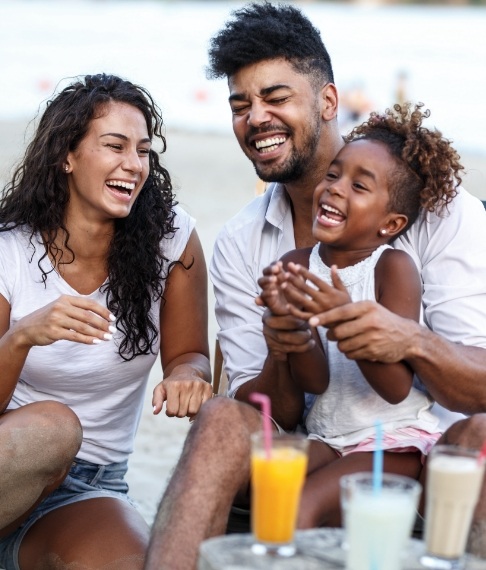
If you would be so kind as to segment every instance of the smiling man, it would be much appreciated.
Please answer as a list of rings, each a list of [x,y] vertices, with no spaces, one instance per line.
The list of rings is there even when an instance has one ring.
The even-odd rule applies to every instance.
[[[220,328],[219,339],[229,379],[229,398],[214,398],[202,407],[189,433],[180,461],[167,488],[153,528],[147,568],[191,569],[196,565],[199,542],[206,538],[224,533],[234,496],[248,488],[250,469],[250,434],[261,428],[261,414],[247,403],[254,390],[271,396],[273,418],[284,430],[294,430],[309,404],[291,379],[285,353],[306,351],[313,347],[308,323],[288,317],[272,317],[254,302],[260,291],[257,283],[265,268],[291,249],[312,246],[312,199],[315,188],[324,177],[332,160],[343,145],[337,122],[338,98],[330,59],[319,32],[296,7],[257,2],[235,11],[232,19],[212,38],[209,52],[211,77],[227,77],[234,132],[245,155],[251,160],[259,177],[270,183],[265,191],[226,224],[216,241],[210,270],[216,297],[216,313]],[[486,386],[486,215],[480,202],[461,188],[446,216],[441,217],[425,212],[393,245],[410,253],[422,277],[424,322],[420,324],[393,314],[374,302],[349,303],[320,315],[321,324],[333,326],[332,332],[345,356],[391,363],[405,361],[417,375],[416,382],[439,403],[448,426],[463,416],[451,414],[449,410],[475,416],[455,423],[444,435],[442,440],[479,448],[486,432]],[[473,536],[486,536],[480,529],[486,516],[486,505],[478,506]]]
[[[256,306],[254,300],[258,290],[257,280],[266,266],[292,248],[312,246],[315,242],[312,233],[312,199],[315,187],[323,178],[329,164],[343,144],[337,125],[337,93],[327,51],[321,46],[322,56],[314,61],[319,63],[307,74],[302,73],[295,58],[293,63],[283,56],[250,64],[234,72],[229,78],[230,100],[233,116],[233,128],[241,148],[252,162],[259,177],[266,182],[280,182],[271,186],[262,198],[256,200],[227,224],[217,241],[211,268],[211,274],[217,298],[217,314],[221,326],[220,341],[224,349],[226,370],[231,379],[230,396],[239,391],[238,399],[245,399],[249,392],[261,388],[245,381],[250,377],[260,376],[263,382],[276,375],[275,364],[270,358],[266,360],[267,348],[261,334],[262,309]],[[283,427],[291,427],[302,412],[300,400],[289,399],[286,395],[291,387],[283,374],[284,390],[276,390],[276,397],[281,392],[284,396],[283,402],[275,402],[278,420]],[[233,309],[228,297],[239,298],[243,311]],[[234,325],[222,324],[229,317]],[[311,50],[306,42],[302,42],[303,48]],[[253,321],[258,327],[247,326]],[[254,342],[255,331],[259,338]]]

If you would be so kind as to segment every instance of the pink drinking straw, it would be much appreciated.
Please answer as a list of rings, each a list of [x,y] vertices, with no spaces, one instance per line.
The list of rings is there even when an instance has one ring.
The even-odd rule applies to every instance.
[[[254,392],[249,395],[249,400],[255,403],[260,404],[262,413],[263,430],[265,454],[267,459],[270,459],[271,451],[272,432],[271,421],[271,405],[270,400],[268,396],[264,394],[256,392]]]
[[[479,454],[478,459],[478,463],[481,464],[486,460],[486,442],[484,442]]]

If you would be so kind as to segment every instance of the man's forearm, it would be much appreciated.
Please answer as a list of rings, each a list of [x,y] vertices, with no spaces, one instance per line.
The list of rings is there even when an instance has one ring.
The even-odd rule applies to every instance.
[[[449,342],[425,327],[408,322],[411,329],[411,341],[407,348],[405,359],[422,381],[434,399],[443,406],[452,411],[468,414],[486,412],[486,349]]]
[[[248,403],[249,394],[253,392],[259,392],[267,394],[270,397],[272,405],[272,416],[277,423],[285,430],[290,430],[294,429],[301,419],[304,409],[304,392],[297,387],[290,374],[288,362],[275,359],[271,354],[268,354],[261,372],[259,375],[240,386],[235,394],[235,398]]]

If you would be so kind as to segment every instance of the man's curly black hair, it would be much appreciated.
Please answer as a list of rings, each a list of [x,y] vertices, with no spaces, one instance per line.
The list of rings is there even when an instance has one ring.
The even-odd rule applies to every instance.
[[[69,198],[68,182],[62,167],[69,152],[75,151],[86,134],[93,118],[102,116],[110,102],[121,102],[136,107],[144,115],[150,139],[157,136],[162,144],[162,153],[167,147],[162,131],[163,124],[161,112],[150,95],[144,88],[113,75],[97,74],[79,79],[64,89],[48,103],[22,161],[0,199],[0,231],[7,231],[19,226],[26,226],[32,234],[30,238],[33,248],[38,236],[42,237],[45,248],[42,260],[49,256],[57,265],[74,262],[74,254],[69,245],[69,233],[65,225],[65,213]],[[161,238],[174,236],[174,199],[169,172],[160,164],[158,154],[151,148],[149,158],[150,169],[149,175],[127,218],[115,220],[115,228],[107,259],[108,281],[101,288],[107,295],[107,307],[117,318],[117,327],[124,333],[118,352],[125,361],[140,355],[154,352],[159,331],[150,314],[151,302],[162,297],[165,280],[171,267],[160,248]],[[49,274],[39,265],[44,283]],[[55,244],[59,236],[63,239],[62,248]]]
[[[225,27],[210,40],[209,59],[207,74],[209,78],[229,78],[245,66],[265,60],[282,58],[288,61],[297,72],[310,76],[314,80],[313,84],[319,89],[324,83],[334,82],[331,60],[318,31],[301,11],[293,6],[284,4],[274,5],[268,2],[254,2],[232,12],[233,19],[225,23]]]

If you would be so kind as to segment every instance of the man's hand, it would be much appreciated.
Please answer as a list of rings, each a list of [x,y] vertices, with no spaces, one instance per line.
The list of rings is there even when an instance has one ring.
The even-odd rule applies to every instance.
[[[355,360],[361,359],[389,363],[395,363],[407,358],[409,351],[409,347],[413,346],[414,336],[418,331],[419,325],[414,321],[399,316],[374,301],[361,301],[343,305],[312,317],[308,322],[313,326],[321,325],[330,329],[327,334],[329,340],[337,341],[339,350],[349,358]]]
[[[305,320],[299,319],[291,315],[279,316],[273,314],[267,309],[264,314],[263,319],[263,332],[269,351],[278,360],[286,360],[287,353],[292,352],[302,353],[314,348],[315,342],[312,337],[309,325]]]

